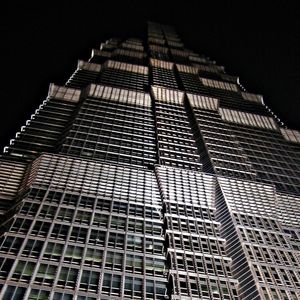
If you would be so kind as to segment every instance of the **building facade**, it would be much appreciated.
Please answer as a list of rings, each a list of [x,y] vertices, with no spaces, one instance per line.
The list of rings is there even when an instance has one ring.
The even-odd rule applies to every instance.
[[[2,216],[0,246],[0,299],[9,300],[29,299],[80,300],[113,299],[182,299],[186,300],[209,299],[235,300],[242,299],[300,299],[300,131],[285,128],[264,103],[262,96],[246,91],[236,76],[226,74],[224,67],[204,56],[187,49],[172,27],[149,22],[147,36],[144,41],[134,38],[124,40],[112,38],[93,51],[89,62],[79,61],[77,68],[64,86],[50,85],[48,96],[5,149],[0,161],[0,212]]]

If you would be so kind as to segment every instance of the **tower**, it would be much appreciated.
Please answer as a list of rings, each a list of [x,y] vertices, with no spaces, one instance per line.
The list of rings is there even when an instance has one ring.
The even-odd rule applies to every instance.
[[[89,62],[79,61],[76,70],[64,86],[50,85],[48,96],[5,150],[0,162],[2,221],[0,247],[0,299],[73,299],[80,300],[113,299],[298,299],[300,286],[299,258],[300,164],[300,132],[283,127],[264,104],[262,96],[247,92],[239,82],[238,77],[226,74],[224,67],[208,58],[185,48],[179,37],[171,27],[149,22],[147,40],[112,38],[93,51]]]

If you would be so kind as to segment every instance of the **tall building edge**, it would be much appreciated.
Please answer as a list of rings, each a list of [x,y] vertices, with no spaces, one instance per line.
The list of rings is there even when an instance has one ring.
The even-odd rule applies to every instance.
[[[173,28],[149,21],[146,40],[134,38],[123,39],[113,38],[101,44],[100,49],[93,49],[89,62],[79,60],[76,69],[64,86],[50,84],[48,96],[5,149],[0,159],[0,212],[2,220],[0,228],[0,300],[47,299],[56,300],[137,299],[191,300],[204,299],[284,299],[295,300],[300,298],[300,131],[286,128],[265,105],[262,96],[246,91],[237,77],[227,74],[224,67],[204,55],[200,55],[186,48]]]

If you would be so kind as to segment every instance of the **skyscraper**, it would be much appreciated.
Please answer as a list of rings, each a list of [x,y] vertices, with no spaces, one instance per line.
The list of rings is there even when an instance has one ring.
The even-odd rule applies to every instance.
[[[79,61],[76,70],[64,86],[50,85],[48,96],[5,150],[0,161],[0,199],[2,216],[0,248],[0,298],[6,300],[15,299],[72,299],[80,300],[115,299],[300,299],[300,179],[300,132],[284,127],[264,104],[263,97],[246,91],[236,76],[226,74],[225,69],[207,57],[186,49],[174,30],[169,26],[148,22],[148,38],[144,41],[133,38],[122,40],[113,38],[101,45],[100,50],[94,49],[89,62]]]

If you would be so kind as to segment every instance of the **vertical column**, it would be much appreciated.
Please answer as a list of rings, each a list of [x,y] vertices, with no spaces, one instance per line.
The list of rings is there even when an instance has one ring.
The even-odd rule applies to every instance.
[[[167,89],[156,86],[152,86],[152,92],[155,102],[155,113],[158,147],[159,163],[164,165],[184,168],[194,170],[201,170],[200,156],[197,153],[197,149],[195,145],[194,139],[184,105],[184,93],[180,91]]]
[[[221,189],[218,193],[217,208],[217,217],[220,221],[222,225],[222,234],[227,240],[227,249],[229,254],[233,259],[233,270],[234,274],[239,280],[240,285],[239,296],[243,299],[295,299],[299,298],[300,286],[299,267],[300,263],[297,253],[293,249],[289,235],[285,233],[278,218],[277,212],[278,208],[275,193],[274,187],[253,182],[218,177],[218,181]]]
[[[214,177],[201,173],[161,166],[156,168],[156,172],[164,204],[164,220],[166,232],[167,254],[167,259],[169,267],[169,293],[173,299],[211,299],[212,296],[218,299],[238,299],[236,287],[237,281],[232,277],[231,270],[231,259],[225,254],[225,241],[220,235],[220,223],[216,220],[215,197],[215,181]]]

